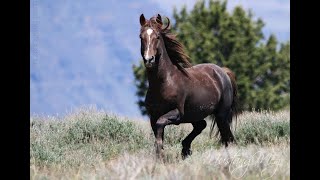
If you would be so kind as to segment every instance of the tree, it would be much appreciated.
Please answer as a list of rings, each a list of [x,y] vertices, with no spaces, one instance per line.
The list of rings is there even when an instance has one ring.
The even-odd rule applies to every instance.
[[[289,105],[290,81],[290,76],[289,72],[290,66],[290,43],[281,44],[280,50],[277,50],[277,41],[275,36],[272,34],[264,45],[263,40],[264,36],[262,30],[264,23],[261,19],[253,20],[253,16],[251,11],[245,12],[243,8],[239,6],[234,9],[232,13],[227,12],[227,2],[209,0],[208,6],[205,1],[198,1],[192,10],[188,13],[185,6],[178,13],[174,8],[174,16],[175,22],[172,29],[177,35],[178,38],[185,47],[188,54],[191,58],[192,64],[207,63],[214,63],[220,66],[224,66],[229,68],[236,74],[237,80],[239,99],[239,110],[265,109],[270,109],[277,110]],[[148,85],[144,66],[142,62],[137,66],[133,66],[134,73],[137,90],[138,104],[141,110],[142,114],[146,114],[144,103],[144,99]]]

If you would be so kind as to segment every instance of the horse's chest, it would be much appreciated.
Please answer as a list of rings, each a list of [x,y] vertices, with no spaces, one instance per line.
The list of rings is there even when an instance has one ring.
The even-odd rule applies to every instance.
[[[174,92],[166,90],[160,90],[159,92],[155,93],[148,93],[145,101],[148,111],[157,112],[159,113],[168,111],[175,107],[177,103],[177,96]]]
[[[165,103],[172,104],[170,103],[177,102],[178,96],[178,95],[175,90],[171,89],[162,89],[160,93],[161,95],[161,101],[163,101]]]
[[[155,98],[151,98],[153,99],[146,98],[146,106],[147,104],[150,108],[155,109],[162,109],[166,107],[171,106],[175,104],[175,101],[168,97],[159,97]]]
[[[153,102],[146,103],[146,108],[149,114],[150,114],[156,117],[158,116],[158,117],[173,109],[174,109],[175,106],[171,104],[164,102],[157,102],[153,101]]]

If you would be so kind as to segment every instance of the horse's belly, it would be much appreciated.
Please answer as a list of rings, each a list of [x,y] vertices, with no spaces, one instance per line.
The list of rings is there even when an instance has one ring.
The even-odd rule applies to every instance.
[[[191,118],[195,118],[202,119],[213,113],[214,110],[216,106],[216,102],[215,104],[214,101],[209,101],[211,102],[201,103],[194,103],[186,104],[185,107],[185,116]]]
[[[208,103],[203,103],[195,104],[187,105],[187,108],[185,108],[185,111],[190,112],[212,112],[215,108],[215,104],[212,102]]]
[[[221,94],[220,93],[216,86],[212,85],[213,86],[206,85],[208,86],[201,86],[198,88],[194,89],[194,91],[191,91],[187,97],[186,102],[185,102],[188,108],[191,112],[200,112],[212,114],[213,111],[218,103],[219,103]]]

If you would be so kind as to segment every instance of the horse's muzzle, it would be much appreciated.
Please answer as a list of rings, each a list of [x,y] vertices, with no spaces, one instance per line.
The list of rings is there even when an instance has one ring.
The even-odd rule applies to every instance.
[[[146,67],[149,68],[153,67],[155,63],[155,58],[153,55],[151,58],[147,59],[144,58],[144,62]]]

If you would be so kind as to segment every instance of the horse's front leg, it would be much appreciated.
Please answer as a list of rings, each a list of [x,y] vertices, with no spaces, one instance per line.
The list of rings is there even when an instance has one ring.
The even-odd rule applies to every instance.
[[[152,128],[154,132],[155,138],[155,142],[157,159],[159,159],[163,160],[164,156],[163,151],[163,146],[164,130],[165,126],[170,124],[174,124],[177,120],[181,118],[181,115],[178,109],[174,109],[163,115],[159,118],[158,118],[156,122],[152,124]]]

